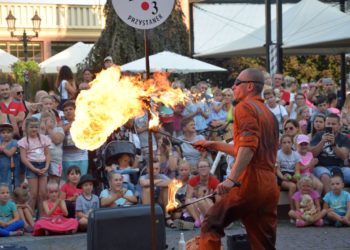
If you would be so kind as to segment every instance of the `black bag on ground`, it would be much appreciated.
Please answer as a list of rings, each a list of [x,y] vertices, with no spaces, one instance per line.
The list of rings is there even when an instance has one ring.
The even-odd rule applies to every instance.
[[[235,235],[227,235],[227,249],[230,250],[251,250],[247,235],[245,234],[237,234]]]
[[[138,205],[134,206],[115,208],[108,208],[96,210],[90,213],[87,234],[87,250],[97,250],[101,249],[106,250],[144,250],[151,249],[151,226],[150,205]],[[156,204],[155,211],[156,216],[157,242],[157,249],[161,250],[165,248],[166,243],[165,224],[163,212],[160,206]]]

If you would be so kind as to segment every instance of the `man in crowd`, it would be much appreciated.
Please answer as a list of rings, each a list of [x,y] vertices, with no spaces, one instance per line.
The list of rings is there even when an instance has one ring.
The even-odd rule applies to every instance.
[[[290,100],[290,92],[285,89],[284,89],[283,85],[284,77],[283,79],[283,74],[279,73],[275,73],[273,77],[273,83],[274,89],[278,89],[280,91],[281,95],[281,97],[280,104],[284,106],[289,104]]]
[[[313,155],[317,157],[319,162],[314,171],[315,175],[319,178],[323,184],[324,188],[324,193],[330,192],[330,176],[332,172],[341,170],[342,176],[343,174],[345,184],[350,184],[350,169],[348,166],[344,166],[344,162],[349,156],[350,141],[347,136],[340,132],[341,129],[340,118],[338,115],[331,113],[327,115],[325,123],[326,130],[318,133],[314,135],[310,144]]]

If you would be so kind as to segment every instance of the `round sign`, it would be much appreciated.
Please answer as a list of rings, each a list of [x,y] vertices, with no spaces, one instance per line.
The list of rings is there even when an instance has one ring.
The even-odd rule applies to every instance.
[[[112,0],[113,6],[118,16],[128,25],[138,29],[151,29],[156,27],[164,22],[172,12],[174,6],[175,0]]]

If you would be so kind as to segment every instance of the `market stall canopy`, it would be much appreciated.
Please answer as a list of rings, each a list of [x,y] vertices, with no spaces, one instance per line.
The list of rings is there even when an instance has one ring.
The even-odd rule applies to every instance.
[[[66,49],[51,57],[39,64],[40,68],[42,74],[53,74],[58,73],[59,70],[61,66],[66,65],[70,67],[73,73],[77,73],[77,64],[79,64],[83,62],[88,55],[90,51],[93,46],[93,44],[87,44],[80,42],[79,42]]]
[[[326,54],[345,53],[350,52],[350,16],[340,11],[339,8],[316,0],[303,0],[283,12],[283,44],[284,54]],[[256,56],[265,54],[265,24],[254,31],[239,39],[228,43],[218,48],[195,56],[202,57],[228,57],[236,55],[243,56]],[[276,18],[271,23],[272,37],[272,41],[276,42]]]
[[[0,71],[5,73],[9,73],[12,72],[11,66],[20,59],[10,54],[5,51],[0,49],[0,59],[1,57],[0,64]]]
[[[217,71],[226,71],[226,69],[188,57],[184,56],[168,51],[164,51],[153,55],[149,57],[150,67],[150,72],[156,72],[158,71],[163,72],[180,73],[184,74],[189,73],[212,72]],[[122,71],[137,72],[145,72],[145,58],[142,58],[135,61],[126,64],[122,66]]]

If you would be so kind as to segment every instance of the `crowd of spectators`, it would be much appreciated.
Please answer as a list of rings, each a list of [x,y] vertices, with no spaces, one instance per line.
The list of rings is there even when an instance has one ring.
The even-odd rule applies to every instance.
[[[23,99],[23,87],[18,84],[0,83],[0,236],[22,235],[24,230],[35,235],[45,235],[61,233],[74,233],[78,230],[86,230],[90,212],[101,207],[123,207],[150,203],[149,158],[147,112],[131,120],[116,130],[99,150],[91,152],[76,147],[70,133],[70,128],[75,118],[75,99],[79,92],[89,90],[89,83],[94,77],[91,70],[84,70],[84,78],[80,85],[76,83],[69,67],[62,66],[53,92],[38,91],[32,103]],[[343,190],[344,186],[350,184],[349,156],[350,94],[342,104],[338,99],[338,86],[329,78],[320,79],[317,83],[297,83],[295,79],[278,74],[271,77],[267,74],[262,98],[278,121],[280,136],[280,149],[277,154],[276,179],[282,190],[288,190],[291,220],[299,227],[310,225],[322,226],[326,217],[328,222],[337,226],[350,225],[350,194]],[[188,102],[174,107],[158,106],[162,133],[152,133],[152,150],[156,201],[164,208],[168,201],[168,186],[172,178],[177,178],[184,183],[175,196],[180,203],[186,203],[212,193],[225,174],[216,176],[210,173],[217,152],[200,152],[191,146],[193,142],[204,139],[232,141],[232,127],[234,106],[232,89],[221,89],[202,81],[188,89],[179,81],[174,81],[172,87],[182,89],[189,97]],[[189,229],[200,227],[207,210],[221,197],[215,196],[189,206],[179,213],[169,214],[164,210],[166,225],[172,228]],[[107,160],[104,154],[112,141],[116,144],[127,143],[136,151],[117,151]],[[106,67],[112,65],[108,56],[105,60]],[[311,197],[312,206],[307,205],[307,195]]]

